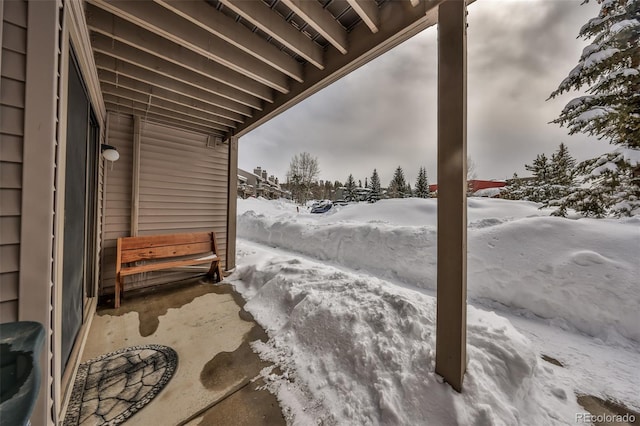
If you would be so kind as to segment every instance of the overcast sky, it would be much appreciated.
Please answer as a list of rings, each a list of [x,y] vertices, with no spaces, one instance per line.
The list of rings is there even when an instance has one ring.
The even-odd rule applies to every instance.
[[[556,118],[565,104],[578,94],[573,93],[546,102],[548,96],[575,65],[586,42],[576,38],[580,27],[599,12],[597,2],[581,5],[582,0],[478,0],[469,7],[468,58],[468,153],[476,165],[478,179],[506,179],[516,172],[521,176],[526,175],[524,164],[529,163],[540,153],[551,154],[561,142],[566,143],[573,156],[581,161],[607,151],[608,144],[582,135],[569,136],[566,129],[547,122]],[[306,151],[319,158],[320,179],[345,181],[350,173],[364,181],[376,167],[384,187],[388,184],[396,167],[401,164],[412,186],[420,166],[426,166],[430,183],[437,182],[436,136],[437,30],[431,27],[284,113],[240,139],[239,167],[246,170],[261,166],[283,180],[293,154]]]

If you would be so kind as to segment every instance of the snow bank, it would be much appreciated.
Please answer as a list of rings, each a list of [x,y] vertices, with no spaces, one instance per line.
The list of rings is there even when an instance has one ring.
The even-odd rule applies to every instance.
[[[328,266],[284,256],[268,257],[254,246],[250,255],[242,251],[234,285],[248,300],[245,307],[268,331],[270,339],[268,343],[255,342],[253,346],[263,358],[276,363],[284,373],[280,375],[265,373],[269,386],[289,413],[293,424],[326,424],[391,425],[402,424],[459,425],[570,424],[581,410],[576,404],[572,391],[556,384],[550,367],[539,365],[539,355],[528,340],[518,333],[508,321],[492,313],[468,307],[468,365],[463,394],[456,393],[435,374],[435,299],[422,293],[392,285],[378,279],[343,272]]]
[[[640,242],[640,221],[622,221],[588,219],[572,220],[555,217],[541,217],[520,220],[470,231],[468,256],[469,268],[469,294],[472,299],[488,299],[513,308],[522,308],[538,316],[553,320],[559,326],[573,328],[606,341],[615,342],[620,335],[640,342],[640,287],[638,280],[640,269],[637,258]]]
[[[504,189],[504,187],[499,187],[501,188],[489,188],[481,189],[477,191],[472,194],[473,197],[495,197],[499,195]]]
[[[538,210],[535,203],[506,200],[473,198],[468,200],[468,292],[470,300],[490,305],[497,303],[511,309],[523,309],[563,327],[577,330],[610,342],[618,341],[619,336],[640,342],[640,290],[637,278],[640,272],[637,255],[640,244],[639,220],[573,220],[548,216],[548,211]],[[436,199],[404,199],[349,205],[324,215],[296,214],[295,209],[285,210],[270,206],[268,202],[255,203],[238,218],[238,236],[358,270],[432,291],[436,288],[437,243]]]

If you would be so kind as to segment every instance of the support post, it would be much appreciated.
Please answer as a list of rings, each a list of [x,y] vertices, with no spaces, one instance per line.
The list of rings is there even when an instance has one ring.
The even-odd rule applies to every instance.
[[[466,1],[450,0],[439,5],[438,36],[438,198],[437,315],[436,348],[436,370],[456,391],[461,392],[466,365],[466,286],[467,272],[466,155]]]
[[[140,116],[134,114],[134,129],[132,149],[133,153],[132,172],[131,213],[130,236],[138,236],[139,230],[139,200],[140,178],[140,161],[141,139],[141,127],[142,125]]]
[[[18,321],[38,321],[45,327],[45,344],[40,356],[41,376],[39,395],[30,420],[35,425],[53,425],[52,411],[56,410],[52,388],[55,370],[52,361],[56,345],[51,336],[59,336],[60,331],[55,326],[56,311],[52,312],[52,298],[55,294],[55,287],[63,285],[53,277],[55,272],[51,256],[55,253],[54,238],[54,218],[63,216],[64,201],[56,206],[56,192],[64,193],[63,185],[56,181],[56,168],[61,168],[64,177],[64,155],[59,156],[56,164],[56,147],[62,138],[57,135],[57,119],[67,122],[58,116],[59,50],[60,3],[52,1],[42,2],[32,1],[27,4],[26,82],[25,86],[21,226],[20,231],[20,252]],[[55,241],[63,241],[63,233],[55,233]]]
[[[228,197],[227,220],[227,229],[226,252],[225,271],[230,271],[234,269],[236,265],[236,233],[237,211],[237,185],[238,163],[238,137],[232,135],[229,139],[228,168]]]

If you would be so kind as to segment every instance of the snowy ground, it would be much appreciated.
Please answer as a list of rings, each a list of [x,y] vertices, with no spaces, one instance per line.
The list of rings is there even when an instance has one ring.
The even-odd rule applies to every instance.
[[[638,384],[640,380],[640,303],[638,253],[640,246],[639,218],[623,220],[574,220],[551,217],[534,203],[476,198],[469,200],[469,257],[468,370],[463,394],[455,394],[434,374],[435,349],[436,200],[405,199],[339,207],[321,215],[312,215],[285,201],[243,200],[238,204],[239,267],[231,280],[248,301],[246,307],[267,330],[271,340],[265,344],[256,343],[255,349],[281,367],[283,375],[270,374],[271,389],[277,394],[294,424],[501,424],[575,424],[576,413],[585,412],[576,402],[576,393],[617,400],[639,411]],[[563,362],[564,369],[541,360],[541,353]]]

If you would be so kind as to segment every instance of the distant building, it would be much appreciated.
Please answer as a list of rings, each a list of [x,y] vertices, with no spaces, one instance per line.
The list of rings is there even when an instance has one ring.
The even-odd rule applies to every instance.
[[[488,189],[493,188],[501,188],[506,186],[508,182],[501,180],[475,180],[469,180],[468,183],[469,193],[472,194],[479,191]],[[437,193],[438,189],[438,185],[436,184],[429,185],[429,189],[432,194]]]
[[[263,197],[268,199],[287,198],[291,198],[290,192],[282,189],[280,185],[277,177],[268,175],[267,171],[260,167],[256,167],[252,173],[238,168],[238,196],[243,198],[254,197]]]

